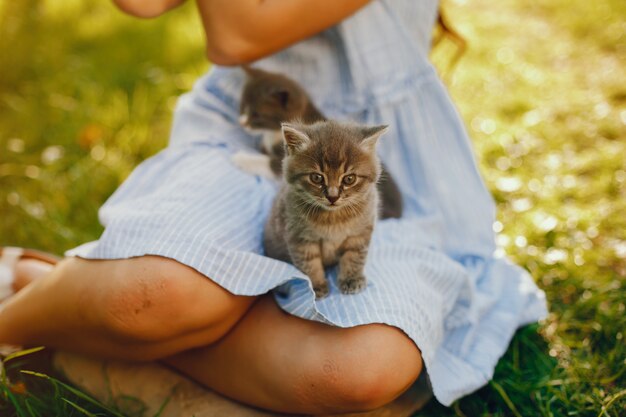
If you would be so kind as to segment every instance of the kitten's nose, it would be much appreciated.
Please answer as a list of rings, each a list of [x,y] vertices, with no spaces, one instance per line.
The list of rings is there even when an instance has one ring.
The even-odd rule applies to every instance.
[[[334,204],[339,198],[339,191],[337,187],[329,187],[326,193],[326,197],[331,204]]]

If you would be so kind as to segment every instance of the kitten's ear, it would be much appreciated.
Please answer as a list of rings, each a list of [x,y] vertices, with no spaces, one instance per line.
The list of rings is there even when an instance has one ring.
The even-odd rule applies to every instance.
[[[382,135],[388,131],[389,127],[388,125],[380,125],[378,126],[370,127],[366,127],[362,128],[361,132],[363,136],[360,146],[365,150],[369,152],[374,152],[378,140]]]
[[[286,123],[281,124],[283,138],[289,155],[293,154],[295,152],[303,150],[310,143],[310,139],[308,135],[294,127],[293,125]]]
[[[280,104],[282,108],[286,109],[289,99],[289,92],[286,90],[277,90],[273,92],[272,93],[272,97]]]

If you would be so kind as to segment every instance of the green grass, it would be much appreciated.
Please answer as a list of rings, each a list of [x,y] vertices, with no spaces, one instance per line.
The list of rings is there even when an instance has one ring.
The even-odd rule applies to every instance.
[[[46,417],[64,417],[97,416],[126,417],[115,408],[105,406],[87,394],[50,375],[55,373],[50,367],[51,360],[50,353],[41,347],[20,351],[3,358],[0,373],[0,415],[4,416],[33,417],[37,416]],[[43,366],[47,373],[21,369],[26,366],[39,368]],[[135,404],[140,403],[135,398]]]
[[[446,3],[452,23],[467,38],[469,50],[445,79],[473,138],[480,167],[498,205],[498,242],[500,249],[529,271],[547,294],[551,313],[546,322],[519,330],[504,358],[499,362],[493,382],[447,409],[433,402],[417,416],[618,416],[626,410],[626,350],[623,333],[626,328],[626,33],[626,3],[622,0],[553,0],[521,1],[454,0]],[[202,31],[192,4],[154,21],[137,21],[118,12],[107,2],[82,0],[54,1],[0,1],[0,243],[40,248],[57,253],[98,237],[102,229],[97,220],[97,209],[139,162],[165,146],[174,102],[208,67],[203,55]],[[48,410],[79,410],[54,395],[60,386],[39,380],[40,406]],[[37,416],[10,404],[7,382],[0,384],[0,415]],[[444,68],[454,47],[445,41],[432,54],[439,68]],[[90,413],[111,414],[78,397],[63,397]],[[33,377],[16,372],[12,384],[25,377],[32,386]]]

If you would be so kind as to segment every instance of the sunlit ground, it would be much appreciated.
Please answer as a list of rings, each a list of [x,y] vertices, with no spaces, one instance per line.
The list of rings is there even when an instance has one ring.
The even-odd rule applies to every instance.
[[[469,49],[452,70],[446,70],[455,46],[445,40],[434,50],[433,59],[441,69],[472,136],[482,172],[499,206],[498,222],[494,225],[500,250],[529,270],[548,296],[551,314],[547,322],[520,331],[499,366],[492,384],[456,403],[451,410],[432,404],[418,416],[601,416],[617,416],[626,409],[626,345],[623,339],[626,320],[626,5],[623,0],[500,0],[457,0],[446,2],[449,19],[468,42]],[[175,99],[209,67],[203,56],[202,31],[191,5],[152,22],[138,21],[120,14],[107,1],[69,0],[58,2],[0,0],[0,244],[34,247],[57,253],[98,237],[97,209],[139,162],[165,146]],[[0,394],[0,412],[23,416]],[[15,396],[21,402],[30,394]]]

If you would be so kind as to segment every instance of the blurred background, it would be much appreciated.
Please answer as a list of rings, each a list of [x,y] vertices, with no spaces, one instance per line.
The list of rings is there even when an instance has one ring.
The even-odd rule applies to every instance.
[[[419,416],[474,415],[616,416],[626,409],[626,213],[626,2],[622,0],[499,0],[444,0],[444,16],[468,44],[464,55],[452,66],[458,45],[445,35],[432,52],[432,59],[447,84],[470,132],[482,173],[498,205],[498,221],[494,224],[499,250],[527,269],[547,294],[551,311],[548,321],[519,331],[489,386],[446,409],[433,403]],[[204,56],[203,32],[192,3],[155,20],[145,21],[126,16],[106,0],[66,0],[59,2],[36,0],[0,0],[0,244],[33,247],[57,253],[98,237],[101,231],[96,211],[138,163],[166,146],[175,101],[210,67]]]

